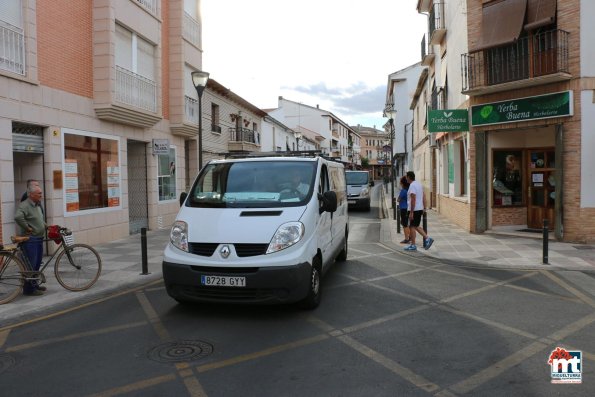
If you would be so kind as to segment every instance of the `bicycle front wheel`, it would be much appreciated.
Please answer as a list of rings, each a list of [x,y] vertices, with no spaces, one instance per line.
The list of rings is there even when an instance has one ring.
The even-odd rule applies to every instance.
[[[7,252],[0,252],[0,304],[4,304],[9,302],[16,298],[21,293],[24,283],[23,273],[25,270],[25,266],[19,258],[12,254]]]
[[[74,244],[72,245],[64,248],[64,249],[57,258],[54,269],[57,281],[65,288],[72,291],[80,291],[88,289],[98,280],[101,270],[101,260],[99,255],[95,249],[85,244]]]

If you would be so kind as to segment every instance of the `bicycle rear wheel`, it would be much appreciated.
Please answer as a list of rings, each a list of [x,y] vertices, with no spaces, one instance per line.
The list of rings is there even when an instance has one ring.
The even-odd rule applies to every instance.
[[[0,252],[0,304],[4,304],[9,302],[16,298],[22,291],[24,283],[24,279],[21,273],[25,271],[25,266],[19,258],[8,252]]]
[[[98,280],[101,270],[101,260],[99,254],[91,247],[85,244],[74,244],[64,248],[57,258],[54,269],[57,281],[65,288],[72,291],[81,291],[89,288]]]

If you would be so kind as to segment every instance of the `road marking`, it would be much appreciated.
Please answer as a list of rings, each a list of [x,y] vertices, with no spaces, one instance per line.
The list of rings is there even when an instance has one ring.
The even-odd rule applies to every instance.
[[[169,341],[171,338],[169,333],[160,319],[158,314],[153,307],[147,297],[143,290],[135,293],[142,308],[154,329],[156,333],[162,341]],[[199,381],[195,376],[193,372],[188,373],[189,365],[187,362],[176,363],[176,368],[180,377],[181,377],[186,388],[192,397],[206,397],[207,395],[204,390]]]
[[[11,329],[7,329],[7,330],[0,331],[0,347],[1,349],[4,345],[10,333]]]
[[[480,385],[496,377],[505,371],[521,363],[527,359],[547,348],[552,344],[548,344],[541,342],[535,342],[502,360],[470,377],[449,388],[455,392],[462,394],[468,393]],[[559,341],[577,332],[595,321],[595,312],[546,337],[558,341]]]
[[[49,345],[55,343],[74,340],[91,336],[95,336],[119,331],[147,325],[146,321],[132,323],[104,328],[91,331],[77,333],[61,337],[51,338],[39,341],[13,346],[6,349],[7,352],[21,351],[36,347]]]
[[[351,326],[342,328],[343,333],[352,333],[367,328],[400,318],[422,311],[427,309],[431,307],[430,305],[422,305],[409,309],[405,310],[389,315],[358,324]]]
[[[268,356],[277,353],[319,342],[328,339],[330,335],[324,334],[304,339],[281,345],[274,346],[270,348],[247,354],[234,357],[230,359],[224,360],[203,365],[196,367],[196,371],[199,373],[205,372],[216,369],[237,364],[259,358]]]
[[[421,376],[416,374],[407,368],[402,366],[378,352],[366,346],[349,336],[344,335],[336,338],[360,353],[378,363],[412,384],[430,393],[438,391],[440,387]]]
[[[446,298],[439,301],[439,303],[446,303],[463,298],[467,297],[496,288],[502,286],[509,283],[534,276],[539,272],[532,272],[520,276],[514,277],[510,279],[498,282],[473,290]]]
[[[575,288],[570,285],[560,278],[548,271],[542,271],[540,272],[571,293],[583,302],[592,307],[595,308],[595,300],[584,294]]]
[[[173,381],[177,379],[176,374],[170,374],[151,378],[119,387],[108,390],[98,393],[87,396],[90,397],[107,397],[116,396],[139,391],[164,383]]]

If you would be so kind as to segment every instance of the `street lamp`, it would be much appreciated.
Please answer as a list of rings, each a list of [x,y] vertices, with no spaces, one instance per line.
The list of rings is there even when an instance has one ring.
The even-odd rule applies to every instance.
[[[390,118],[389,119],[390,131],[389,135],[390,139],[390,170],[391,192],[391,202],[393,209],[393,219],[395,220],[397,219],[396,212],[396,204],[394,192],[394,180],[393,157],[393,141],[395,136],[394,119],[396,116],[397,111],[393,107],[392,105],[387,105],[385,111],[386,117]]]
[[[297,131],[299,132],[295,132],[294,134],[296,141],[296,151],[297,151],[301,150],[299,148],[300,139],[302,138],[302,136],[301,132]]]
[[[193,84],[197,92],[199,105],[198,110],[198,133],[199,155],[199,172],[203,165],[202,156],[203,151],[202,140],[202,103],[201,98],[209,77],[209,73],[202,71],[194,71],[191,73]]]

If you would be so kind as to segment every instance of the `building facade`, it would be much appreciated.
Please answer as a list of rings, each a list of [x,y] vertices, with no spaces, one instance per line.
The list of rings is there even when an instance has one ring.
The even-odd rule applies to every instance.
[[[44,192],[44,205],[47,222],[72,228],[78,241],[93,244],[117,239],[145,228],[168,227],[177,213],[179,193],[187,186],[190,173],[195,175],[197,160],[196,92],[190,80],[190,71],[202,69],[201,25],[198,1],[112,0],[71,2],[62,0],[17,0],[0,4],[0,28],[4,55],[0,61],[0,158],[1,170],[0,208],[1,238],[5,243],[16,231],[13,216],[28,179],[40,179]]]

